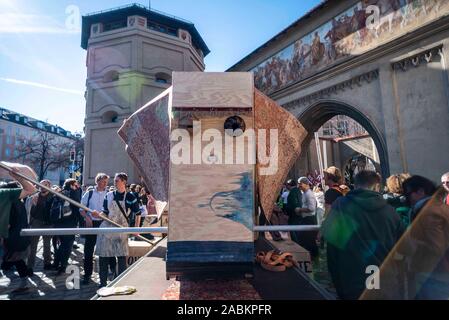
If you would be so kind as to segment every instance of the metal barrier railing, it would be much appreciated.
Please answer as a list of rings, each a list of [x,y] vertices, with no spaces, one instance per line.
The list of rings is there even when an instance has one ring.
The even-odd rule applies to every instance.
[[[149,228],[65,228],[55,229],[57,228],[49,229],[23,229],[21,232],[21,236],[44,236],[67,235],[88,235],[111,234],[138,234],[161,233],[167,234],[170,228],[166,227],[151,227]],[[273,232],[277,231],[284,232],[294,231],[299,232],[318,231],[321,227],[317,225],[277,225],[273,226],[255,226],[253,229],[254,232]]]

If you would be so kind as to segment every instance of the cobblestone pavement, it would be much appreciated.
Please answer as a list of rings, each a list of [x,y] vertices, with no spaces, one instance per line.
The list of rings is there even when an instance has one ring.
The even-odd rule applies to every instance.
[[[56,277],[56,271],[51,270],[49,271],[43,270],[43,244],[41,239],[38,246],[38,252],[33,277],[29,278],[29,290],[21,294],[13,294],[12,291],[18,288],[20,284],[20,279],[17,272],[13,270],[5,272],[0,270],[0,300],[87,300],[93,297],[98,289],[99,281],[99,277],[97,272],[98,258],[94,260],[94,273],[92,277],[92,282],[88,285],[84,285],[80,283],[80,290],[70,290],[66,288],[66,281],[70,274],[63,274]],[[79,247],[78,249],[73,249],[69,262],[72,265],[80,267],[80,275],[82,281],[83,273],[83,247],[84,239],[78,237],[76,241]]]

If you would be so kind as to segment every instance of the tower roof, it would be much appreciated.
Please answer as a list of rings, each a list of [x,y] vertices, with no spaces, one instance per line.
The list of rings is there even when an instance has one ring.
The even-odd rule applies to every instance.
[[[193,23],[181,18],[175,17],[153,9],[150,9],[142,5],[134,3],[129,5],[89,14],[82,17],[82,27],[81,46],[83,49],[87,49],[88,41],[90,34],[91,25],[95,23],[103,23],[112,22],[133,15],[138,15],[146,17],[149,21],[162,24],[172,28],[181,28],[189,31],[192,37],[192,41],[194,45],[203,51],[204,56],[210,53],[209,49]]]

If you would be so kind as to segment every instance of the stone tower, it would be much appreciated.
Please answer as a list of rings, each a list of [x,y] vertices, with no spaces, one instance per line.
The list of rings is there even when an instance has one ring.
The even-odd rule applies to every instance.
[[[87,50],[86,110],[85,127],[86,140],[85,151],[84,184],[94,184],[95,175],[100,171],[112,175],[117,172],[127,172],[129,176],[129,183],[139,182],[139,175],[125,151],[125,146],[118,136],[117,131],[125,119],[170,86],[172,71],[205,71],[204,58],[210,51],[193,24],[189,22],[133,3],[128,6],[83,16],[82,23],[82,48]]]

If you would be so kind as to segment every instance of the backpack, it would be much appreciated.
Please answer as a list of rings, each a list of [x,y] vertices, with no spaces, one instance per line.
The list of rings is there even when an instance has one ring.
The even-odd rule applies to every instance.
[[[57,223],[62,221],[72,216],[72,209],[70,204],[68,201],[60,199],[61,198],[55,198],[51,211],[50,217],[50,221],[53,223]]]

